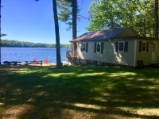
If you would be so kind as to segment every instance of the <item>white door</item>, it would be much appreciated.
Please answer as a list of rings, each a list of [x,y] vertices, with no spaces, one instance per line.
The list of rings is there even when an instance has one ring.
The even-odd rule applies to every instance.
[[[154,41],[152,44],[152,63],[156,63],[156,45]]]

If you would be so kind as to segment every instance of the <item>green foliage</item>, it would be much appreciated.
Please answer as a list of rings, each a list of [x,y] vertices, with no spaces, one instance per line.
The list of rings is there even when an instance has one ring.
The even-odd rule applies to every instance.
[[[42,47],[51,48],[55,48],[56,46],[56,44],[50,44],[40,43],[26,42],[22,41],[10,40],[2,40],[2,47]],[[61,48],[69,48],[72,47],[68,44],[61,44]]]
[[[92,3],[89,10],[91,24],[87,27],[88,30],[93,31],[105,29],[109,28],[126,27],[131,27],[135,29],[140,35],[145,36],[153,36],[154,32],[154,8],[154,1],[152,0],[99,0],[101,1],[96,1],[92,2]]]
[[[71,12],[72,14],[71,7],[70,9],[71,5],[69,1],[68,3],[67,0],[61,0],[59,1],[58,2],[58,7],[60,12],[59,13],[59,17],[58,15],[60,21],[61,20],[62,22],[66,22],[66,23],[71,20],[70,16],[71,18]]]
[[[65,23],[69,26],[68,29],[69,30],[70,30],[72,23],[72,8],[71,10],[72,7],[71,2],[72,4],[71,0],[59,0],[57,6],[58,4],[59,12],[58,17],[60,21],[64,22]]]
[[[79,11],[77,4],[78,3],[74,3],[74,0],[58,0],[58,5],[57,3],[59,10],[59,15],[58,16],[59,20],[67,24],[68,26],[67,30],[70,30],[71,28],[72,25],[73,27],[73,13],[74,11],[73,12],[73,8],[76,8],[74,10],[77,10],[74,12],[76,12],[76,16],[75,15],[74,17],[76,17],[75,19],[77,19],[77,16],[77,14]]]

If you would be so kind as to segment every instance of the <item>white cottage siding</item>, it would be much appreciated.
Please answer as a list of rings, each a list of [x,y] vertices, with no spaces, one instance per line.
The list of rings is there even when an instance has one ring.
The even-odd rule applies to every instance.
[[[94,52],[94,43],[96,42],[88,42],[88,52],[81,52],[81,42],[78,42],[77,52],[78,56],[77,55],[78,59],[89,60],[103,62],[113,64],[118,64],[125,65],[134,66],[134,41],[132,40],[125,40],[128,41],[128,52],[116,52],[115,49],[115,45],[116,41],[120,42],[117,40],[113,40],[115,41],[104,41],[104,48],[103,53]],[[126,41],[124,40],[123,40],[124,42]],[[102,40],[101,42],[103,42]]]
[[[114,49],[115,53],[114,52],[112,56],[114,57],[111,57],[110,62],[112,58],[114,61],[114,63],[119,64],[125,65],[134,66],[134,57],[135,59],[134,53],[135,55],[134,51],[135,41],[133,40],[128,40],[130,39],[126,40],[122,40],[118,41],[120,40],[115,41],[114,40],[112,44],[114,44],[114,45],[111,46],[114,47],[115,50],[115,44],[117,42],[124,41],[122,42],[128,41],[128,51],[126,52],[122,52],[118,51],[117,53]]]
[[[77,43],[77,57],[78,59],[89,60],[102,62],[114,64],[118,64],[132,66],[138,66],[139,62],[142,60],[144,64],[145,65],[149,65],[153,63],[155,63],[159,64],[159,39],[144,37],[139,36],[133,29],[129,28],[115,28],[117,29],[101,30],[103,31],[90,32],[83,34],[70,42]],[[115,50],[116,48],[116,42],[123,42],[128,41],[128,51],[122,51],[122,48],[120,49],[121,51],[117,51]],[[94,43],[98,41],[99,42],[104,42],[104,48],[103,53],[94,52]],[[142,52],[139,51],[139,45],[141,41],[144,42],[149,42],[149,46],[148,51]],[[84,51],[81,51],[81,43],[83,42],[88,42],[88,52]],[[154,41],[156,44],[156,54],[154,57],[154,52],[152,52],[153,46],[152,48]],[[120,47],[121,46],[124,44],[120,43]],[[142,47],[143,49],[145,48],[143,47]],[[100,51],[99,48],[98,51]],[[154,60],[155,58],[155,62]]]
[[[81,43],[83,42],[78,42],[77,53],[78,54],[77,57],[78,59],[89,60],[98,61],[102,61],[103,59],[103,54],[99,53],[94,53],[94,42],[88,42],[88,52],[83,51],[82,53],[81,48]]]

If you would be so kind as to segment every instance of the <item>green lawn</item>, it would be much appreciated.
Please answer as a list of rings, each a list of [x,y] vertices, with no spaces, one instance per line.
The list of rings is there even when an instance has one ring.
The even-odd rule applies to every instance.
[[[155,119],[159,118],[159,69],[147,69],[141,70],[125,68],[120,68],[100,66],[66,67],[62,69],[43,67],[17,68],[0,68],[0,119],[3,117],[4,119],[8,118],[21,119],[121,119],[125,118],[136,119],[136,118],[143,119]]]

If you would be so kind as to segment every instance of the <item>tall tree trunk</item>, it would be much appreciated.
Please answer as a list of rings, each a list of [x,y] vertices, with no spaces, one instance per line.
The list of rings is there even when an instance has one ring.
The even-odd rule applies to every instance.
[[[72,0],[72,35],[73,39],[77,37],[77,0]]]
[[[56,0],[52,0],[53,7],[54,21],[55,27],[56,41],[56,66],[57,68],[61,68],[62,66],[61,60],[60,49],[60,41],[59,28],[58,20],[57,11],[57,5]]]
[[[1,51],[2,41],[1,40],[2,36],[1,29],[1,0],[0,1],[0,66],[1,64],[1,55],[2,57]]]
[[[158,22],[159,18],[158,20],[158,0],[155,0],[155,8],[154,12],[155,24],[155,36],[154,34],[155,38],[158,38],[158,26],[159,28]]]

